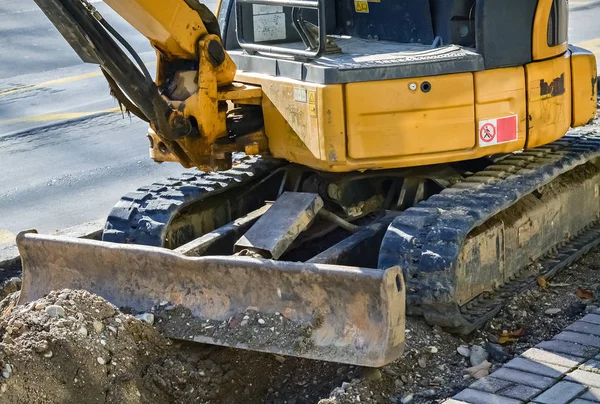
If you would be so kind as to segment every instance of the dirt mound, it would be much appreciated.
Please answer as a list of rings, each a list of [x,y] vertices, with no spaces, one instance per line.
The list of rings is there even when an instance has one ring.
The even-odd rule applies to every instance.
[[[114,306],[98,296],[82,291],[62,290],[25,306],[15,306],[18,293],[12,294],[2,302],[2,318],[0,324],[0,369],[2,373],[0,384],[0,402],[21,403],[81,403],[83,398],[86,403],[151,403],[196,402],[210,397],[221,372],[209,363],[198,359],[181,361],[174,353],[171,341],[162,337],[151,325],[132,316],[122,313]],[[187,388],[189,379],[194,381],[194,388]]]
[[[585,313],[570,308],[589,305],[594,310],[598,298],[583,304],[575,292],[581,287],[600,292],[599,249],[568,270],[559,276],[546,288],[535,288],[514,298],[498,316],[481,330],[466,338],[458,338],[414,318],[407,318],[407,347],[402,358],[380,369],[375,369],[189,343],[176,343],[160,335],[161,311],[141,315],[146,321],[124,313],[100,297],[81,291],[60,291],[25,306],[15,306],[18,293],[11,294],[0,303],[0,403],[141,403],[258,403],[291,404],[408,403],[414,404],[439,403],[473,382],[465,370],[472,365],[470,357],[459,353],[460,349],[471,351],[477,346],[488,349],[493,370],[516,354],[548,337]],[[498,335],[505,330],[526,330],[516,342],[499,346]],[[545,315],[549,308],[562,309],[558,315]],[[497,349],[491,352],[490,343]]]
[[[182,317],[182,323],[196,333],[195,324],[187,324],[189,314],[169,305],[162,305],[153,312],[140,315],[145,321],[124,313],[100,297],[81,291],[58,291],[26,306],[15,306],[20,282],[15,278],[0,287],[0,297],[5,289],[9,296],[0,302],[0,403],[158,403],[252,403],[287,404],[348,404],[353,403],[438,404],[472,383],[476,374],[468,371],[477,363],[489,362],[491,371],[539,342],[549,339],[569,324],[600,307],[600,246],[552,279],[540,280],[532,289],[511,298],[503,310],[479,330],[466,337],[453,336],[436,327],[431,327],[418,318],[406,319],[406,349],[403,357],[379,370],[199,344],[177,343],[162,336],[171,317]],[[245,330],[254,327],[268,334],[280,317],[263,317],[249,311],[243,317],[230,319]],[[203,327],[207,333],[224,331],[227,324],[207,323]]]

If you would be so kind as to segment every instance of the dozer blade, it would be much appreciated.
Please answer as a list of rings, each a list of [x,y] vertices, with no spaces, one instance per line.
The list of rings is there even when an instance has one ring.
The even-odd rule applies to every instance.
[[[405,303],[404,281],[401,270],[396,267],[384,270],[267,260],[240,256],[188,257],[164,248],[121,244],[25,232],[18,235],[17,242],[23,265],[23,280],[19,304],[24,304],[39,298],[53,290],[68,289],[82,289],[101,296],[118,307],[136,312],[147,312],[154,308],[161,323],[156,325],[167,337],[291,356],[373,367],[383,366],[402,355],[404,347]],[[243,325],[247,313],[259,314],[261,321]],[[159,310],[170,301],[169,312]]]

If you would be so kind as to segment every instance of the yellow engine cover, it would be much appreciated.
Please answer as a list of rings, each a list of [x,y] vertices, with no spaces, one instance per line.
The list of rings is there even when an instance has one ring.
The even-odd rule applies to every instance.
[[[269,140],[269,148],[274,156],[325,171],[342,172],[358,170],[396,168],[427,165],[477,158],[498,153],[506,153],[547,144],[563,136],[571,126],[582,126],[596,115],[595,92],[591,87],[596,77],[596,65],[592,53],[573,47],[559,56],[520,67],[501,68],[471,73],[463,73],[417,78],[329,85],[322,85],[253,73],[238,72],[236,80],[261,86],[263,90],[263,107],[266,134]]]

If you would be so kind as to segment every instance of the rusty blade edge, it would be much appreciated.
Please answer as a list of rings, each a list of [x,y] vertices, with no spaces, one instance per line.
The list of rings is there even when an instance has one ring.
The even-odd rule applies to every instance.
[[[275,342],[268,345],[234,341],[202,335],[177,335],[173,337],[214,344],[308,358],[367,366],[381,366],[399,357],[404,352],[405,290],[401,270],[395,267],[383,271],[378,269],[267,260],[244,257],[188,257],[163,248],[118,244],[60,236],[21,233],[16,237],[23,264],[23,284],[19,304],[35,300],[56,289],[83,289],[101,296],[118,307],[146,311],[163,301],[170,301],[189,309],[196,318],[223,321],[252,307],[263,313],[281,313],[294,322],[313,325],[310,346],[301,352]]]

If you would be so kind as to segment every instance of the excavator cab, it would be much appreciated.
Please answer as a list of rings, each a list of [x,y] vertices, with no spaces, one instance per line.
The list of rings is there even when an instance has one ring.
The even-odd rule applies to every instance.
[[[600,177],[600,140],[594,134],[566,135],[570,128],[583,126],[596,117],[596,60],[591,52],[569,45],[567,0],[494,1],[490,0],[221,0],[215,14],[197,0],[104,0],[150,41],[157,54],[157,71],[154,80],[125,40],[86,0],[34,0],[85,62],[99,64],[115,96],[124,107],[149,123],[150,157],[159,162],[177,162],[190,170],[180,176],[145,186],[122,197],[108,215],[101,240],[88,240],[23,232],[17,237],[23,265],[22,304],[58,288],[84,288],[134,312],[154,311],[166,336],[205,343],[368,366],[381,366],[402,356],[405,314],[414,314],[453,332],[470,333],[497,312],[511,293],[531,283],[531,276],[551,276],[585,250],[597,245]],[[534,274],[529,264],[542,260]]]

